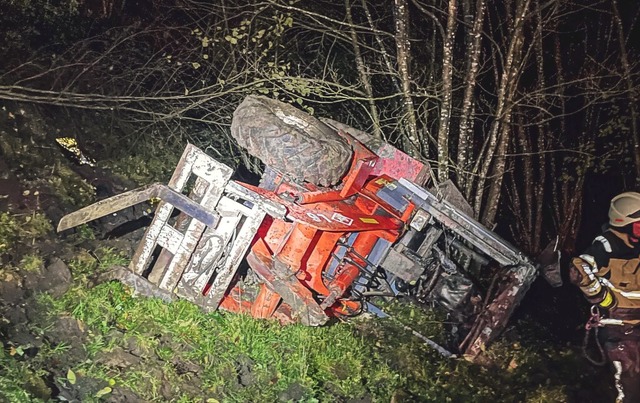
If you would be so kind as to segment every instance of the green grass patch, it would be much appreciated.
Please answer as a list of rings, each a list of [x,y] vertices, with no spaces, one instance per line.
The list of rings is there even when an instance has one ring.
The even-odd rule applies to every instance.
[[[36,212],[28,214],[14,214],[7,212],[0,212],[0,254],[15,248],[20,244],[27,245],[44,236],[53,230],[51,223],[44,214]]]
[[[259,395],[269,400],[277,400],[278,394],[294,383],[303,387],[307,396],[327,401],[339,397],[364,397],[373,388],[387,399],[401,380],[385,365],[367,365],[371,353],[362,337],[356,335],[351,325],[342,323],[320,328],[311,328],[299,325],[284,326],[272,321],[257,320],[244,315],[214,313],[206,314],[190,302],[180,301],[168,304],[156,299],[135,298],[125,286],[116,282],[100,285],[91,289],[76,286],[58,301],[49,301],[57,312],[66,312],[83,321],[93,332],[87,347],[90,357],[114,347],[108,340],[109,332],[118,329],[128,337],[133,337],[142,349],[168,363],[180,360],[195,363],[203,369],[202,384],[205,393],[234,401],[245,401]],[[78,369],[94,376],[108,376],[120,384],[129,386],[147,399],[160,399],[149,377],[135,368],[117,374],[93,364],[86,364]],[[243,369],[251,379],[245,386],[237,383]],[[164,377],[177,378],[176,372],[165,368]]]
[[[19,264],[20,269],[26,272],[36,272],[40,271],[43,267],[44,263],[42,257],[36,254],[28,254],[23,256]]]
[[[101,164],[113,171],[116,174],[142,185],[154,182],[166,182],[174,170],[182,152],[182,148],[170,147],[154,147],[152,151],[140,154],[128,154],[116,159],[102,161]]]
[[[218,312],[206,314],[198,307],[184,300],[168,303],[157,299],[134,297],[131,289],[117,282],[105,283],[89,289],[87,283],[94,275],[116,264],[127,264],[127,257],[112,249],[101,249],[93,253],[80,253],[69,264],[75,279],[74,285],[62,298],[40,297],[41,304],[49,307],[51,315],[70,315],[82,321],[90,332],[85,347],[89,359],[72,366],[77,376],[97,379],[115,387],[128,388],[147,401],[208,401],[232,402],[285,400],[330,402],[354,399],[369,399],[376,402],[401,401],[463,401],[468,402],[501,401],[571,401],[572,392],[592,382],[596,377],[577,351],[540,342],[544,336],[537,334],[534,338],[502,339],[486,352],[491,365],[484,367],[459,360],[444,358],[399,324],[405,324],[443,345],[446,328],[443,317],[408,304],[392,304],[384,307],[395,319],[361,320],[314,328],[297,325],[282,326],[275,321],[257,320],[248,316]],[[135,350],[136,358],[130,366],[106,364],[103,358]],[[523,323],[524,327],[536,325]]]
[[[66,353],[68,346],[62,343],[54,347],[45,343],[39,350],[35,357],[26,357],[26,351],[32,345],[10,345],[5,348],[0,348],[0,402],[43,402],[49,400],[50,390],[44,380],[48,374],[47,363],[51,360],[60,357]]]
[[[19,360],[19,356],[15,357],[15,350],[12,351],[14,355],[13,357],[10,352],[0,348],[0,401],[13,402],[43,402],[43,400],[34,396],[33,389],[41,386],[39,375],[32,367],[30,363]]]
[[[115,380],[116,384],[128,386],[146,399],[159,402],[164,399],[159,391],[163,381],[179,387],[189,379],[177,374],[173,364],[176,360],[194,363],[202,368],[200,394],[224,401],[250,401],[259,395],[265,401],[274,401],[295,384],[303,391],[301,397],[309,401],[332,401],[353,398],[371,398],[375,401],[388,401],[392,399],[426,401],[562,401],[568,399],[565,385],[545,372],[551,362],[561,366],[560,373],[576,382],[570,373],[580,362],[579,357],[548,348],[537,349],[504,342],[497,343],[488,353],[493,359],[493,367],[485,368],[459,360],[445,359],[391,320],[371,320],[357,324],[339,323],[318,328],[295,325],[283,326],[273,321],[257,320],[245,315],[217,313],[205,314],[197,306],[185,301],[166,303],[156,299],[134,298],[129,289],[118,283],[101,284],[90,290],[75,288],[61,300],[61,308],[87,324],[93,331],[90,356],[126,343],[124,339],[118,342],[108,341],[108,333],[116,329],[135,339],[138,346],[152,357],[160,359],[166,364],[153,375],[143,367],[117,371],[92,363],[82,364],[78,370],[92,376]],[[441,322],[403,305],[413,325],[429,336],[438,336],[442,330]],[[238,382],[244,377],[250,378],[245,385]],[[184,394],[183,399],[196,397]]]

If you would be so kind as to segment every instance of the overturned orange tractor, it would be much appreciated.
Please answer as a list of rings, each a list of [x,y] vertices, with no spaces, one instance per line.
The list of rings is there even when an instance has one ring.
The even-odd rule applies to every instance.
[[[298,321],[308,325],[322,325],[332,317],[352,316],[368,310],[384,316],[372,301],[377,297],[407,297],[416,303],[437,305],[468,325],[458,349],[469,358],[477,356],[502,329],[538,272],[525,256],[473,219],[471,210],[453,184],[433,185],[429,167],[380,140],[331,120],[320,121],[292,106],[263,97],[248,96],[233,113],[232,132],[238,143],[267,165],[259,187],[230,179],[233,170],[191,145],[187,147],[168,185],[155,184],[106,199],[62,218],[58,230],[63,230],[157,196],[162,200],[128,268],[114,276],[144,293],[185,298],[208,310],[223,309],[286,322]],[[481,296],[466,272],[470,267],[494,266],[498,280],[488,296]]]

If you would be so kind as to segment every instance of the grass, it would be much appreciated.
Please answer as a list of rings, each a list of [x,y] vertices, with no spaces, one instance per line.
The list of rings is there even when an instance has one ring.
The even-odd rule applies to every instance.
[[[21,260],[19,265],[20,269],[26,272],[37,272],[41,270],[44,264],[42,257],[36,254],[28,254],[23,256]]]
[[[487,353],[493,365],[485,367],[443,358],[392,320],[362,320],[315,328],[298,325],[282,326],[273,321],[257,320],[247,316],[219,312],[207,314],[191,303],[184,301],[166,303],[156,299],[134,297],[130,289],[116,282],[89,287],[90,279],[114,265],[127,265],[129,258],[115,249],[103,248],[91,253],[80,248],[68,263],[75,280],[71,289],[59,299],[43,294],[38,297],[40,308],[46,310],[49,318],[71,315],[79,320],[89,332],[83,348],[89,358],[70,363],[70,369],[78,381],[94,379],[96,387],[83,401],[99,401],[119,388],[129,389],[143,399],[153,402],[231,402],[292,400],[310,402],[329,402],[353,399],[369,399],[375,402],[404,401],[463,401],[467,402],[506,401],[554,402],[571,400],[572,391],[589,385],[595,377],[575,350],[541,342],[545,338],[536,323],[523,324],[524,333],[533,336],[499,340]],[[73,346],[64,342],[53,346],[45,344],[35,357],[22,356],[28,345],[4,349],[0,357],[0,400],[9,402],[42,401],[46,387],[43,383],[57,357],[66,357]],[[442,344],[445,331],[442,318],[409,305],[395,304],[384,307],[399,321]],[[0,221],[7,223],[0,235],[15,246],[39,237],[51,229],[40,216],[20,216],[1,214]],[[105,364],[103,358],[134,349],[138,357],[137,363],[123,367]],[[43,259],[34,252],[22,256],[19,267],[26,273],[40,266]],[[68,376],[56,376],[55,383],[68,385],[71,381]],[[48,329],[41,324],[32,334],[45,335]]]
[[[19,346],[12,346],[8,348],[0,349],[0,401],[7,402],[44,402],[48,399],[50,391],[45,383],[44,379],[48,374],[46,367],[48,360],[55,359],[64,355],[68,349],[68,345],[62,344],[54,347],[45,343],[35,357],[27,357],[24,352],[31,345]]]
[[[173,172],[183,149],[176,147],[168,146],[166,147],[153,147],[152,151],[143,152],[139,154],[130,154],[114,159],[100,162],[106,167],[111,170],[116,174],[129,179],[141,185],[159,181],[166,182]]]
[[[33,371],[28,363],[18,360],[12,356],[3,349],[0,353],[0,400],[10,402],[43,402],[43,400],[36,397],[33,393],[29,391],[29,384],[30,380],[38,378],[37,374]]]
[[[309,396],[327,400],[334,396],[350,397],[363,396],[368,393],[367,384],[383,384],[392,386],[396,383],[387,366],[365,366],[369,354],[364,339],[354,334],[352,325],[341,323],[330,327],[312,328],[296,325],[282,327],[275,322],[257,320],[244,315],[206,314],[189,302],[179,301],[169,304],[156,299],[134,298],[129,290],[120,283],[107,283],[88,290],[84,287],[75,287],[59,300],[42,300],[53,307],[57,313],[68,313],[81,320],[93,331],[87,350],[91,356],[114,347],[112,342],[107,341],[109,332],[116,329],[135,339],[141,349],[153,352],[162,362],[171,363],[176,359],[195,363],[203,368],[202,387],[215,397],[237,401],[246,401],[257,394],[273,400],[292,383],[300,384]],[[119,384],[128,385],[135,391],[142,391],[145,399],[158,399],[157,391],[146,372],[133,368],[116,374],[92,363],[80,366],[78,372],[101,376],[110,375]],[[252,379],[250,384],[239,387],[235,374],[239,357],[245,357]],[[171,379],[180,378],[170,366],[163,369],[164,375]],[[89,272],[88,267],[79,272]]]
[[[151,401],[163,401],[157,374],[179,387],[189,380],[182,375],[178,375],[172,363],[179,360],[195,363],[202,368],[200,391],[204,396],[222,401],[252,401],[258,395],[265,401],[274,401],[292,385],[299,385],[305,401],[329,401],[368,397],[376,401],[389,401],[393,399],[425,401],[563,401],[567,399],[566,387],[539,374],[552,360],[559,361],[555,351],[538,350],[504,342],[497,343],[490,352],[496,365],[494,369],[486,369],[461,361],[444,359],[391,322],[379,320],[369,321],[365,324],[337,323],[331,326],[312,328],[299,325],[282,326],[272,321],[257,320],[245,315],[217,313],[205,314],[197,307],[185,301],[166,303],[156,299],[134,298],[126,287],[118,283],[101,284],[89,291],[80,287],[74,289],[59,302],[58,309],[69,312],[93,329],[91,355],[114,348],[117,343],[107,341],[109,331],[117,329],[136,339],[140,348],[159,358],[164,364],[153,376],[146,367],[116,370],[91,363],[81,364],[77,372],[96,377],[114,379],[117,385],[125,385]],[[414,311],[405,318],[424,332],[432,325],[434,334],[440,332],[441,326],[439,322]],[[244,362],[252,378],[246,385],[240,386],[237,381]],[[575,357],[560,356],[562,360],[575,361]],[[183,394],[182,399],[195,398]]]
[[[29,214],[14,214],[7,212],[0,212],[0,253],[15,249],[22,245],[28,245],[35,240],[44,236],[53,230],[51,223],[44,214],[37,212]]]

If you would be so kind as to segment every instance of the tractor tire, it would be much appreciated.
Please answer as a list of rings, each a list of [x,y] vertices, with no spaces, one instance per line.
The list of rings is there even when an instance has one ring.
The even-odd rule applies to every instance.
[[[262,96],[250,95],[244,99],[234,112],[231,127],[231,133],[235,140],[252,155],[260,159],[265,165],[288,175],[294,180],[299,181],[304,180],[320,186],[333,186],[343,177],[351,163],[352,149],[345,139],[328,126],[312,116],[288,104]]]

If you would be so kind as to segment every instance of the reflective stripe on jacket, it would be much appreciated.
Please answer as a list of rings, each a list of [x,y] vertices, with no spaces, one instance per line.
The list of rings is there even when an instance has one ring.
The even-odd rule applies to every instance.
[[[591,246],[581,255],[573,259],[572,265],[580,275],[571,278],[591,302],[599,303],[610,293],[615,299],[617,308],[628,309],[626,308],[640,309],[640,243],[631,243],[627,235],[614,229],[609,229],[595,239]]]

